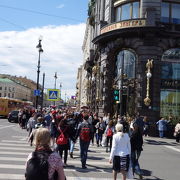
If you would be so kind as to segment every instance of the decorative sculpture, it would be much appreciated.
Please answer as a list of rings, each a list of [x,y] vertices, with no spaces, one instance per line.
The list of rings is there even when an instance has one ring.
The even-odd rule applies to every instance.
[[[149,58],[147,64],[146,62],[147,74],[146,72],[147,80],[146,94],[146,98],[144,100],[144,104],[147,106],[149,106],[151,102],[151,100],[149,96],[150,96],[149,93],[150,95],[149,91],[150,93],[150,78],[152,77],[151,70],[153,67],[153,60],[151,59],[150,61]]]

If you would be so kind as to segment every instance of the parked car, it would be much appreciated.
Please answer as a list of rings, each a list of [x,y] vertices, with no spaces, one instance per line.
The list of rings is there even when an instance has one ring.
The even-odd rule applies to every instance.
[[[18,120],[18,115],[19,111],[18,110],[14,110],[10,112],[8,116],[8,121],[11,122],[16,122],[17,124]]]

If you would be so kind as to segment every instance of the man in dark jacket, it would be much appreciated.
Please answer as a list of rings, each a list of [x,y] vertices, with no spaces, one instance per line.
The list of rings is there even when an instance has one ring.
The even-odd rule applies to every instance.
[[[140,179],[142,179],[142,174],[138,160],[141,154],[143,142],[142,134],[139,126],[135,123],[133,125],[133,131],[130,138],[131,146],[131,158],[132,162],[133,172],[134,173],[138,174]]]

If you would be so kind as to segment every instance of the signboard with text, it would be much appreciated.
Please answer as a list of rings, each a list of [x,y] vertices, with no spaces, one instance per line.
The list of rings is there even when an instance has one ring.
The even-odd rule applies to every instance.
[[[146,24],[146,20],[142,19],[137,19],[135,20],[130,20],[118,22],[104,27],[105,28],[102,28],[100,32],[102,33],[100,34],[102,34],[115,30],[126,28],[138,27],[145,26]]]

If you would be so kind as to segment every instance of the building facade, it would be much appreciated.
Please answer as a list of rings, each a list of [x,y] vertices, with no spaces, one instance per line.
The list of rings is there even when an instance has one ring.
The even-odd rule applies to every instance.
[[[33,100],[31,98],[31,89],[26,86],[27,85],[22,84],[18,81],[14,81],[10,79],[6,78],[0,78],[0,97],[7,97],[17,99],[28,101],[29,101]]]
[[[96,112],[105,113],[128,115],[134,115],[138,114],[148,116],[152,121],[156,121],[160,116],[167,117],[173,117],[176,121],[180,115],[180,29],[180,4],[179,0],[91,0],[89,4],[89,14],[90,24],[93,28],[92,35],[93,46],[91,50],[93,54],[88,67],[91,73],[88,79],[90,84],[88,97],[91,101],[88,106]],[[119,93],[119,99],[114,99],[116,89]]]

